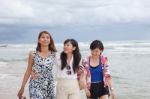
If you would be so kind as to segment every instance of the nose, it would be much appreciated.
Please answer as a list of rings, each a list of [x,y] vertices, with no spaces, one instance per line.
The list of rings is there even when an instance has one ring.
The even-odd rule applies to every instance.
[[[47,41],[48,40],[45,36],[44,40]]]

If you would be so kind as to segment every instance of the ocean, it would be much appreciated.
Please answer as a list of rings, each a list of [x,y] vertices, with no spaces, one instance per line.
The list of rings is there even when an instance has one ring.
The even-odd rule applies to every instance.
[[[112,76],[113,84],[116,93],[117,99],[150,99],[150,47],[150,41],[105,41],[104,43],[105,49],[103,53],[103,55],[107,56],[109,62],[111,74]],[[27,66],[27,62],[28,54],[30,50],[35,50],[36,46],[36,44],[0,44],[0,99],[17,99],[17,93],[21,85],[22,79]],[[83,58],[89,55],[90,53],[89,47],[90,43],[88,42],[79,42],[81,53]],[[62,52],[63,45],[57,42],[56,46],[60,54],[61,50]],[[28,85],[26,85],[25,93],[24,96],[25,96],[29,99],[28,96]]]

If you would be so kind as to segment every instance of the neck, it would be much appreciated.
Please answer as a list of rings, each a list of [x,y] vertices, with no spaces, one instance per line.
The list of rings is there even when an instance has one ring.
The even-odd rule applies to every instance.
[[[72,53],[68,53],[70,54],[67,54],[67,62],[69,65],[72,58],[73,54]]]
[[[90,57],[94,60],[98,60],[99,58],[99,56],[92,56]]]
[[[67,59],[70,60],[71,60],[71,59],[73,55],[72,53],[68,53],[67,55]]]
[[[47,53],[49,51],[47,46],[45,47],[41,47],[41,52],[43,52]]]

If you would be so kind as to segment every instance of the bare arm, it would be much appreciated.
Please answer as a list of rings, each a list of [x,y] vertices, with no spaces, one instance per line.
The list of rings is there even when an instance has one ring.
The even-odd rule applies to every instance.
[[[28,61],[28,65],[25,73],[24,76],[21,87],[18,93],[18,95],[19,99],[21,99],[24,92],[24,88],[30,76],[32,69],[33,61],[32,56],[32,52],[30,52],[29,55]]]
[[[33,61],[32,56],[32,52],[29,53],[28,62],[28,66],[24,75],[24,76],[21,87],[21,88],[25,89],[24,88],[30,76],[32,69]]]

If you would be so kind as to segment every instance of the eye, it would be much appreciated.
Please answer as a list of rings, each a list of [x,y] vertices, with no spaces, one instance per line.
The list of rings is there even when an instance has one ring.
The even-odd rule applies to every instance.
[[[67,44],[68,47],[71,45]]]
[[[45,38],[49,39],[51,38],[47,37]]]
[[[44,34],[42,37],[41,35],[41,38],[45,38]]]

